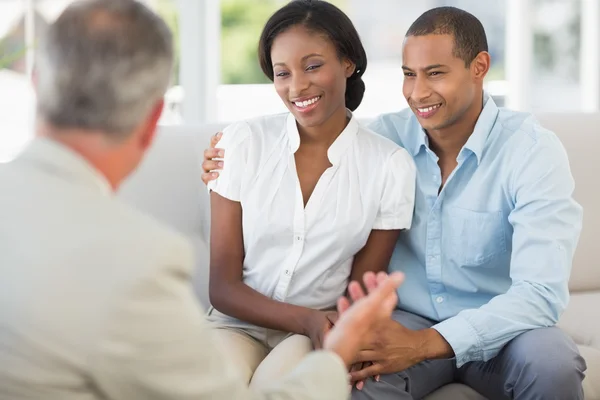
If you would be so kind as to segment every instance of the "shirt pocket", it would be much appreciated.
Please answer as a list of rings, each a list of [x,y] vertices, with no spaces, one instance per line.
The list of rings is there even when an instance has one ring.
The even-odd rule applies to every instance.
[[[447,211],[449,219],[448,229],[450,236],[445,242],[450,245],[445,249],[449,252],[446,256],[461,266],[491,266],[490,261],[507,251],[504,222],[501,211],[493,212],[474,211],[457,207],[449,207]]]

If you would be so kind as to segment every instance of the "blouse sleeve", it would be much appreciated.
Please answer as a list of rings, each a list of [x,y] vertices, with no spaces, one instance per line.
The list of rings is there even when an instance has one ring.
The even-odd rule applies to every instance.
[[[416,167],[413,160],[406,150],[402,149],[398,149],[391,156],[386,165],[384,184],[380,205],[373,229],[380,230],[386,230],[409,229],[411,225],[413,216],[416,185]]]
[[[209,191],[213,191],[226,198],[233,201],[240,202],[246,164],[248,159],[248,153],[250,149],[250,143],[251,133],[250,128],[246,122],[239,122],[231,125],[224,129],[222,137],[216,147],[224,149],[223,169],[218,171],[220,176],[214,180],[209,182],[207,186]]]

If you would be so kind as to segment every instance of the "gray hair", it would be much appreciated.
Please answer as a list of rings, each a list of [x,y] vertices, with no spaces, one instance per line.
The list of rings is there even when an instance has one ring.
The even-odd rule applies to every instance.
[[[133,0],[83,0],[71,4],[49,28],[39,49],[36,68],[37,72],[38,114],[54,126],[61,128],[77,128],[103,131],[115,139],[124,139],[149,116],[153,108],[163,97],[169,86],[173,61],[173,52],[172,34],[163,20],[140,2]]]

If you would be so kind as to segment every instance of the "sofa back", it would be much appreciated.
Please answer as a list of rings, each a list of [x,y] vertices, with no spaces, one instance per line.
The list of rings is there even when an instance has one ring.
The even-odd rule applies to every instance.
[[[208,249],[210,222],[209,196],[201,180],[202,151],[208,146],[211,135],[223,128],[223,124],[198,126],[166,126],[160,128],[155,144],[140,167],[123,186],[119,193],[122,198],[180,231],[192,241],[196,254],[197,272],[195,278],[195,287],[202,304],[209,304],[207,291],[209,256]],[[576,184],[575,198],[584,208],[584,219],[583,230],[575,257],[570,284],[571,292],[600,290],[600,263],[593,252],[594,244],[593,237],[600,237],[600,188],[595,185],[594,170],[600,171],[600,167],[592,164],[600,147],[600,114],[539,114],[538,118],[542,125],[554,131],[560,138],[567,150]]]

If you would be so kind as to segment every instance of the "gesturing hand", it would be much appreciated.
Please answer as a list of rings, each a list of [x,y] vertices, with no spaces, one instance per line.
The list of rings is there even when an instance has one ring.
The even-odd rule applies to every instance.
[[[369,334],[377,324],[391,317],[392,312],[397,304],[396,288],[402,283],[404,276],[400,273],[395,273],[389,276],[382,272],[376,276],[371,271],[364,275],[363,282],[369,294],[365,294],[360,284],[355,281],[351,282],[348,289],[349,298],[343,297],[338,300],[338,311],[340,315],[334,327],[325,338],[324,348],[336,352],[346,364],[348,368],[354,363],[359,349],[366,348],[371,341]]]

